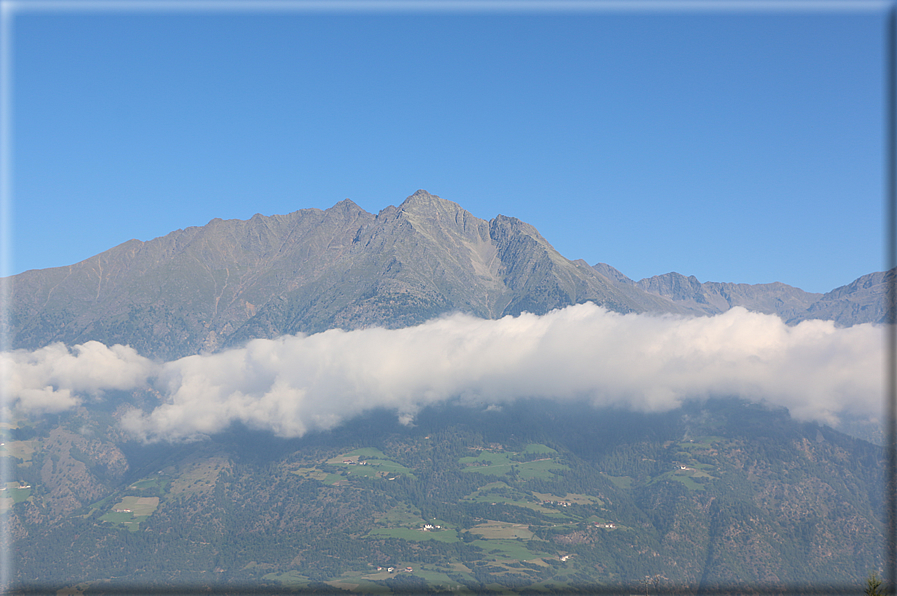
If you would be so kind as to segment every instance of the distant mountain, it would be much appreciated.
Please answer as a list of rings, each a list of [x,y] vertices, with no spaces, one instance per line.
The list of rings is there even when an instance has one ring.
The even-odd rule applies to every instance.
[[[863,276],[851,283],[825,294],[809,293],[783,283],[753,284],[710,282],[701,283],[693,276],[685,276],[674,272],[634,281],[608,264],[598,263],[592,267],[621,289],[634,288],[665,298],[682,307],[705,314],[718,314],[738,305],[752,311],[777,315],[791,325],[809,319],[833,320],[840,325],[849,326],[861,323],[885,323],[884,300],[888,276],[893,276],[895,271],[874,273]]]
[[[892,281],[897,271],[893,269],[887,272],[877,272],[862,276],[850,284],[837,288],[825,294],[808,307],[806,311],[791,318],[789,322],[797,322],[808,319],[819,319],[834,320],[845,326],[868,322],[886,323],[885,295],[888,283]]]
[[[247,221],[217,219],[146,242],[132,240],[71,266],[28,271],[13,277],[9,324],[14,347],[32,349],[57,341],[73,344],[93,340],[129,344],[145,354],[170,359],[235,345],[252,338],[376,326],[395,328],[416,324],[444,313],[460,311],[486,319],[527,312],[538,314],[589,300],[617,312],[716,314],[735,306],[777,315],[792,323],[809,318],[831,319],[843,325],[883,320],[884,273],[874,273],[825,295],[808,293],[781,283],[755,285],[705,282],[673,272],[635,282],[609,265],[571,261],[559,254],[532,225],[502,214],[489,221],[476,218],[455,203],[419,190],[397,207],[389,206],[374,216],[347,199],[327,210],[305,209],[287,215],[255,216]]]
[[[524,311],[539,313],[590,300],[619,312],[693,312],[658,296],[615,286],[584,262],[565,259],[533,227],[517,219],[500,215],[489,222],[476,218],[456,204],[420,190],[397,207],[387,207],[374,217],[347,199],[324,211],[309,208],[286,215],[256,216],[247,221],[219,219],[146,242],[132,240],[72,266],[25,272],[12,278],[11,323],[15,347],[34,348],[56,341],[72,344],[94,339],[108,344],[127,343],[148,355],[173,358],[216,349],[252,338],[339,328],[350,329],[378,325],[394,328],[415,324],[446,312],[459,311],[490,319]]]

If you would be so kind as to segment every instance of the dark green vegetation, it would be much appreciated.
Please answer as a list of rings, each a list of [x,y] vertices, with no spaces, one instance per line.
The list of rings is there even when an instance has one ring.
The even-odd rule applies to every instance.
[[[529,403],[489,412],[453,407],[424,410],[411,426],[402,426],[391,413],[379,412],[335,430],[289,441],[238,428],[199,444],[142,446],[126,442],[102,418],[86,411],[6,430],[6,453],[18,473],[19,497],[6,514],[15,541],[15,580],[22,586],[79,586],[97,594],[113,585],[255,585],[364,592],[402,590],[539,591],[614,585],[643,586],[646,576],[665,586],[688,586],[694,591],[732,583],[759,585],[863,585],[870,570],[881,568],[881,448],[816,425],[795,423],[786,413],[725,400],[691,405],[672,413],[649,415],[593,410],[585,406]]]

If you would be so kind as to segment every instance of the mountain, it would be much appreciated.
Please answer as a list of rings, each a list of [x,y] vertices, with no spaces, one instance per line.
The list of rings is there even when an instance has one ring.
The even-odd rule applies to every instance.
[[[79,375],[86,388],[81,401],[53,414],[14,412],[0,426],[0,455],[6,475],[0,490],[0,549],[10,554],[13,588],[24,593],[118,594],[176,587],[209,593],[272,591],[383,593],[554,593],[601,590],[633,594],[651,590],[693,594],[807,591],[854,592],[884,561],[883,448],[822,425],[794,420],[786,410],[722,395],[685,397],[667,412],[645,413],[587,403],[587,396],[539,400],[522,395],[492,404],[466,401],[467,395],[424,405],[410,417],[371,408],[335,427],[314,407],[329,396],[299,396],[286,378],[299,361],[284,360],[282,369],[264,369],[234,393],[266,392],[249,385],[266,383],[294,401],[232,400],[227,407],[269,408],[279,416],[296,415],[288,407],[299,404],[324,418],[319,430],[288,440],[237,423],[194,442],[143,444],[125,430],[129,413],[160,411],[182,369],[229,353],[180,360],[153,384],[91,392],[91,375]],[[791,324],[819,317],[842,325],[882,321],[884,289],[891,273],[873,273],[826,294],[810,294],[784,284],[702,283],[674,272],[635,282],[609,265],[566,260],[532,226],[510,216],[480,220],[454,203],[421,191],[373,216],[347,200],[327,210],[309,209],[245,221],[217,220],[146,242],[132,240],[74,265],[14,275],[8,329],[17,348],[40,348],[53,342],[127,344],[158,361],[216,352],[256,338],[378,326],[399,329],[454,311],[490,319],[593,301],[615,312],[711,315],[739,306],[780,316]],[[204,387],[247,362],[226,363],[190,387]],[[366,399],[350,378],[344,404]],[[211,415],[201,408],[186,416]]]
[[[786,588],[857,591],[869,570],[882,566],[881,449],[821,426],[794,422],[787,413],[731,400],[711,400],[660,415],[596,410],[585,404],[519,403],[498,411],[443,405],[422,411],[412,426],[402,426],[390,412],[373,412],[332,431],[290,440],[237,428],[200,443],[147,447],[124,441],[102,417],[85,409],[54,421],[3,431],[16,448],[18,482],[8,487],[7,522],[15,544],[15,581],[32,592],[122,593],[180,585],[197,592],[227,593],[248,586],[267,592],[289,587],[303,591],[517,593],[608,590],[637,594],[647,578],[679,593],[787,592]]]
[[[888,284],[892,283],[897,270],[893,269],[887,272],[877,272],[862,276],[850,284],[837,288],[823,295],[805,311],[792,318],[790,322],[797,322],[808,319],[819,319],[834,320],[843,325],[848,326],[866,322],[886,323],[886,308],[885,297]]]
[[[832,320],[843,327],[863,323],[885,323],[885,296],[888,278],[895,276],[895,270],[864,275],[853,282],[825,294],[809,293],[781,282],[758,284],[707,282],[701,283],[693,276],[685,276],[674,272],[634,281],[608,264],[598,263],[592,267],[620,289],[635,288],[668,299],[683,308],[709,315],[718,314],[736,306],[741,306],[755,312],[779,315],[788,325],[811,319]]]
[[[500,215],[489,222],[476,218],[456,204],[419,190],[397,207],[387,207],[374,217],[347,199],[326,210],[308,209],[281,216],[255,216],[247,221],[217,219],[200,228],[187,228],[147,242],[132,240],[72,266],[24,272],[12,278],[10,325],[15,348],[34,348],[57,341],[73,344],[95,339],[107,344],[128,343],[145,354],[170,359],[233,345],[255,337],[272,337],[300,332],[312,333],[332,328],[352,329],[378,325],[393,328],[416,324],[446,312],[459,311],[490,319],[526,311],[539,314],[572,304],[591,300],[619,312],[692,312],[658,296],[618,288],[582,261],[570,261],[559,254],[533,227],[517,219]]]
[[[230,347],[252,338],[376,326],[395,328],[416,324],[444,313],[459,311],[487,319],[528,311],[537,314],[589,300],[617,312],[715,314],[737,305],[761,312],[776,313],[792,323],[807,318],[831,318],[843,324],[880,321],[884,286],[880,276],[857,282],[822,297],[780,283],[755,285],[707,282],[673,273],[634,282],[608,265],[571,261],[559,254],[530,224],[502,214],[489,221],[476,218],[456,204],[419,190],[397,207],[388,207],[375,216],[346,199],[328,210],[305,209],[287,215],[255,216],[247,221],[214,219],[207,226],[187,228],[147,242],[132,240],[79,263],[64,267],[28,271],[12,277],[8,331],[15,347],[32,349],[58,341],[71,345],[95,339],[106,344],[127,343],[146,355],[169,359]]]

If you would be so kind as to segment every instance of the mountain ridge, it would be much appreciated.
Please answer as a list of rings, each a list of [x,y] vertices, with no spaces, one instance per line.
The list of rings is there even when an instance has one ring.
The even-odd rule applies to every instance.
[[[253,338],[322,331],[331,328],[355,329],[373,326],[403,327],[454,311],[487,319],[528,312],[539,314],[588,300],[620,313],[716,314],[735,306],[778,315],[791,324],[807,318],[827,318],[843,324],[883,321],[883,278],[873,277],[825,295],[811,294],[781,283],[757,285],[705,282],[673,272],[635,282],[610,266],[562,257],[532,224],[501,214],[488,221],[476,217],[453,202],[419,189],[397,206],[388,206],[373,216],[348,198],[327,209],[303,209],[284,215],[255,215],[247,220],[213,218],[208,224],[179,230],[148,241],[131,240],[78,263],[63,267],[29,271],[13,276],[8,329],[14,348],[34,349],[56,341],[72,344],[95,340],[108,344],[128,343],[144,354],[168,359],[235,346]]]
[[[787,324],[795,324],[808,319],[832,320],[844,327],[862,323],[885,324],[884,298],[889,277],[895,275],[895,271],[870,273],[826,293],[811,293],[780,282],[753,284],[725,282],[701,282],[695,277],[672,272],[634,281],[606,263],[598,263],[592,267],[620,288],[638,288],[708,314],[718,314],[736,306],[742,306],[752,311],[779,315]]]
[[[587,396],[558,400],[532,397],[533,382],[519,385],[513,401],[467,401],[464,394],[417,410],[411,424],[393,400],[297,438],[279,438],[246,418],[185,443],[143,444],[127,422],[177,401],[163,374],[159,383],[82,395],[80,403],[57,413],[17,412],[0,431],[0,453],[10,474],[0,501],[8,529],[0,543],[14,560],[12,581],[25,591],[119,593],[141,586],[219,591],[255,589],[369,593],[544,593],[647,592],[649,579],[679,593],[782,593],[794,586],[807,593],[827,581],[827,593],[849,593],[883,563],[882,448],[818,423],[798,421],[783,407],[697,392],[669,411],[641,412],[589,401]],[[14,276],[11,317],[18,347],[36,347],[53,341],[123,343],[160,360],[224,349],[257,338],[336,328],[401,327],[455,311],[490,319],[591,301],[621,313],[668,313],[683,317],[712,315],[736,306],[793,317],[826,316],[838,321],[876,319],[888,273],[873,273],[826,294],[810,294],[783,284],[702,283],[674,272],[635,282],[609,265],[566,259],[532,225],[507,215],[480,220],[452,201],[419,191],[373,216],[348,199],[331,207],[241,220],[217,219],[145,242],[131,240],[75,265]],[[308,355],[294,351],[289,359],[273,354],[274,369],[252,359],[211,368],[206,376],[180,378],[180,387],[206,387],[231,373],[249,381],[226,389],[246,410],[270,409],[280,420],[322,404],[345,410],[339,390],[314,392],[303,379],[290,386],[289,372],[317,375]],[[189,419],[228,409],[211,392],[192,395]],[[574,346],[590,371],[608,355],[550,333],[554,341]],[[364,365],[389,369],[402,355],[377,365],[376,352],[390,353],[381,340],[364,353]],[[430,354],[416,348],[456,377],[462,365]],[[620,326],[605,343],[619,352],[628,329]],[[235,353],[163,363],[172,369]],[[635,375],[643,377],[651,366],[635,357]],[[273,388],[252,388],[254,370]],[[334,378],[353,380],[352,370],[336,367]],[[357,384],[346,390],[353,400],[366,398]],[[434,377],[418,364],[403,373]],[[487,351],[504,356],[504,344],[488,344]],[[352,351],[342,343],[324,356]],[[282,388],[284,400],[265,399]]]

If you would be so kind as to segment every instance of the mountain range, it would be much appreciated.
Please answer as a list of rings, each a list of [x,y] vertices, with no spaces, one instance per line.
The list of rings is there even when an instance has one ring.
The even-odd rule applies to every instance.
[[[29,271],[13,276],[8,327],[13,347],[33,349],[57,341],[72,345],[90,340],[131,345],[145,355],[168,359],[235,346],[253,338],[317,332],[332,328],[407,327],[448,312],[462,312],[489,319],[527,312],[539,314],[588,300],[620,313],[717,314],[737,305],[762,313],[775,313],[791,324],[810,318],[833,320],[842,325],[884,321],[885,273],[873,273],[823,295],[806,292],[782,283],[750,284],[704,282],[672,272],[635,282],[607,264],[565,259],[532,225],[502,214],[489,221],[475,217],[455,203],[419,190],[396,207],[389,206],[374,216],[347,199],[326,210],[304,209],[287,215],[255,216],[247,221],[214,219],[205,226],[183,229],[146,242],[132,240],[71,266]]]
[[[565,259],[530,225],[507,215],[480,220],[456,204],[422,190],[373,216],[346,199],[329,209],[224,221],[219,219],[145,242],[132,240],[71,266],[25,272],[12,277],[7,332],[19,354],[61,342],[70,347],[91,340],[134,347],[143,360],[124,349],[113,352],[135,368],[172,365],[154,382],[90,391],[91,378],[69,363],[67,371],[87,380],[82,398],[54,411],[11,411],[0,426],[0,453],[5,477],[0,490],[0,549],[8,554],[10,593],[120,594],[149,593],[443,593],[448,594],[625,593],[858,593],[869,573],[882,569],[884,536],[883,448],[817,422],[797,420],[783,407],[730,394],[700,395],[654,411],[597,405],[586,398],[522,395],[493,403],[465,398],[429,401],[404,419],[389,400],[336,423],[284,438],[246,417],[202,437],[146,443],[127,430],[135,412],[162,411],[177,381],[206,389],[244,364],[234,357],[207,377],[177,377],[198,362],[255,339],[332,330],[401,329],[456,312],[492,320],[528,312],[538,315],[591,301],[614,313],[672,314],[686,320],[743,309],[777,315],[795,330],[807,319],[831,320],[841,327],[885,321],[884,290],[894,271],[867,275],[823,295],[782,284],[703,283],[675,272],[635,281],[607,264]],[[274,417],[297,415],[325,400],[352,408],[365,399],[360,375],[348,395],[305,395],[287,385],[309,352],[296,352],[276,370],[258,365],[258,376],[232,390],[249,412],[287,403]],[[189,410],[188,417],[201,418],[221,409],[211,393],[198,393],[206,409]],[[64,390],[53,370],[46,384],[30,389],[37,397]],[[681,374],[683,352],[677,351],[668,374]],[[36,357],[22,365],[33,373],[43,366]],[[375,337],[374,351],[383,350],[384,331]],[[288,396],[284,402],[263,401],[274,394]],[[823,340],[816,335],[802,357]],[[272,353],[271,341],[256,352]],[[701,366],[714,366],[702,353]]]

